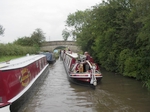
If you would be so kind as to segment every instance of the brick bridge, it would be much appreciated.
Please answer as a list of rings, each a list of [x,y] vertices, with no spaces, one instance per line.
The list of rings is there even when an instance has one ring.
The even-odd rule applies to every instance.
[[[47,41],[43,43],[40,49],[42,50],[40,51],[54,51],[55,49],[59,49],[69,47],[72,51],[77,52],[81,49],[76,45],[75,41]]]

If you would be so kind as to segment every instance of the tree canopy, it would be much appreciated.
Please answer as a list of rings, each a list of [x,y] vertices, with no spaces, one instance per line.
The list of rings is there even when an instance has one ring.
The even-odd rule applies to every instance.
[[[16,44],[24,46],[31,46],[40,47],[42,42],[45,41],[45,37],[43,31],[41,29],[37,28],[31,35],[30,37],[25,36],[17,39],[18,40],[14,41],[14,44]]]
[[[88,51],[99,64],[107,70],[120,73],[124,75],[124,76],[133,77],[138,80],[144,81],[144,85],[150,89],[150,35],[149,30],[150,32],[150,1],[148,0],[107,0],[106,2],[104,1],[100,4],[98,4],[84,11],[78,11],[74,13],[68,15],[66,22],[66,29],[72,29],[66,31],[68,35],[66,36],[72,36],[76,41],[83,51]]]

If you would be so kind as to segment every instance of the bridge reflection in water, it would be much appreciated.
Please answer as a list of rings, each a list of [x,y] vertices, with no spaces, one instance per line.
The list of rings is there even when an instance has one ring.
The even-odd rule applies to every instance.
[[[94,89],[73,84],[68,81],[66,73],[64,69],[62,61],[58,60],[57,60],[55,64],[49,67],[50,71],[46,78],[43,81],[39,82],[39,87],[32,90],[33,95],[31,95],[32,97],[27,101],[23,104],[19,111],[20,112],[149,112],[150,110],[150,95],[146,88],[142,88],[142,84],[139,82],[132,79],[122,77],[106,71],[102,70],[103,76],[102,82],[99,84],[95,90]]]

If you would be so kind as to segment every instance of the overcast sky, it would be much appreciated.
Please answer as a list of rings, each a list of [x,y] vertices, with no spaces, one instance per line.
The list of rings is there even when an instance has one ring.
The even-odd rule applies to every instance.
[[[102,0],[0,0],[0,25],[2,25],[5,29],[4,35],[0,37],[0,43],[5,43],[12,42],[17,39],[21,37],[27,36],[31,36],[31,34],[36,30],[34,29],[40,28],[45,33],[46,41],[52,41],[63,40],[62,35],[62,31],[65,27],[65,22],[67,18],[68,15],[77,11],[78,10],[83,10],[91,8],[91,6],[95,6],[97,4],[101,3]]]

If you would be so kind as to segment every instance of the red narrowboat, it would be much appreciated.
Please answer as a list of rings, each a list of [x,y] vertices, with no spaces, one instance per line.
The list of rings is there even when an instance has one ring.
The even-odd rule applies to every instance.
[[[23,94],[25,94],[38,78],[42,75],[49,72],[49,67],[48,69],[49,64],[47,62],[46,56],[41,54],[37,55],[29,55],[19,58],[11,60],[7,62],[0,63],[0,112],[11,112],[10,106],[12,106],[13,102],[17,101]]]
[[[80,53],[80,55],[71,51],[68,51],[62,50],[60,56],[62,58],[64,66],[68,76],[69,80],[75,83],[81,84],[92,85],[94,87],[100,82],[102,78],[102,73],[101,75],[100,69],[97,63],[94,62],[92,58],[87,60],[86,61],[86,57],[85,55],[81,55]]]

